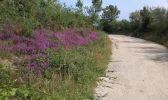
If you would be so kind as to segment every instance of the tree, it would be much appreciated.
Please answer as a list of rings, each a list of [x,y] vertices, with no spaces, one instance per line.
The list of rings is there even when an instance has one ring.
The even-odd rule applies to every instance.
[[[132,31],[139,31],[140,29],[141,24],[141,20],[140,11],[136,11],[131,13],[129,18],[130,18],[131,23]]]
[[[83,7],[83,2],[81,0],[77,0],[76,7],[80,8],[78,9],[82,11]]]
[[[116,31],[118,27],[117,28],[118,25],[116,24],[118,24],[116,20],[117,19],[119,14],[120,14],[120,12],[116,6],[110,5],[109,6],[105,6],[107,7],[103,9],[102,17],[101,21],[101,25],[103,30],[111,33]]]
[[[148,31],[148,25],[149,25],[151,21],[150,22],[151,19],[150,12],[148,8],[147,7],[143,7],[142,11],[141,9],[140,11],[140,15],[142,19],[142,24],[141,31],[146,32]]]
[[[149,30],[149,25],[151,22],[151,13],[148,7],[143,7],[143,9],[138,11],[133,12],[130,14],[130,18],[132,27],[132,31],[137,32],[148,32]]]
[[[87,8],[87,12],[89,16],[92,20],[93,25],[97,27],[98,26],[100,26],[100,20],[99,13],[102,9],[101,5],[102,7],[102,0],[92,0],[92,6],[88,7]]]
[[[130,22],[126,20],[120,20],[122,21],[118,21],[118,30],[116,31],[123,32],[130,32]]]
[[[168,21],[168,10],[167,12],[166,8],[161,7],[157,7],[155,8],[151,8],[150,13],[151,11],[151,22],[149,26],[151,30],[157,32],[158,33],[162,33],[168,29],[168,23],[167,25]]]
[[[104,1],[100,0],[92,0],[93,8],[94,8],[94,12],[97,13],[101,11],[102,9],[102,2]]]
[[[117,19],[119,14],[120,14],[120,12],[117,7],[118,6],[108,5],[110,6],[105,6],[107,7],[103,9],[102,19],[104,19],[108,21],[109,22],[110,22]]]
[[[130,17],[131,22],[138,23],[142,22],[141,21],[140,11],[136,11],[131,13],[129,19]]]

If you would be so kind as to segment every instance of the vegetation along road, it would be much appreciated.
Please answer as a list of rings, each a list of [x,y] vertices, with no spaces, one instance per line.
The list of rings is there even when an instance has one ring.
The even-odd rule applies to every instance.
[[[168,100],[168,84],[167,86],[168,80],[168,49],[165,47],[152,42],[146,41],[144,40],[131,37],[122,35],[109,35],[109,36],[113,42],[113,53],[111,63],[109,64],[106,76],[101,78],[102,80],[96,89],[96,98],[102,100]]]

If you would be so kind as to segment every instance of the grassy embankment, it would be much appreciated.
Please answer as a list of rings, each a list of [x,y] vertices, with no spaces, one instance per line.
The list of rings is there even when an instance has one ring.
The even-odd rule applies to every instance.
[[[93,22],[91,17],[84,14],[81,10],[76,8],[68,7],[59,3],[54,0],[28,0],[30,1],[24,0],[19,1],[11,0],[4,0],[0,2],[0,69],[0,100],[59,100],[81,100],[92,99],[94,96],[94,89],[99,77],[103,75],[110,58],[111,52],[111,43],[109,39],[105,33],[99,32],[92,26]]]
[[[48,67],[48,69],[45,69],[43,76],[38,77],[36,74],[29,74],[22,71],[24,71],[22,66],[18,65],[19,67],[15,66],[15,68],[11,68],[10,64],[4,63],[2,62],[0,70],[1,70],[0,77],[1,75],[1,88],[0,90],[1,94],[0,98],[3,99],[7,98],[10,99],[30,99],[35,100],[39,99],[50,100],[62,100],[66,99],[73,100],[82,100],[90,99],[94,97],[94,89],[98,80],[99,77],[103,75],[110,58],[111,50],[111,43],[109,39],[104,33],[100,32],[99,33],[99,39],[95,41],[92,45],[84,46],[80,48],[73,50],[68,50],[62,49],[55,52],[50,52],[50,61],[51,66]],[[6,52],[1,52],[1,61],[5,61],[9,63],[12,63],[11,56],[12,58],[13,54]],[[29,75],[26,77],[28,78],[23,80],[22,78],[24,74]],[[53,65],[59,65],[59,67],[55,66],[55,68]],[[62,69],[64,68],[68,68],[68,70]],[[17,56],[18,58],[23,56]],[[60,67],[60,66],[64,66],[65,67]]]

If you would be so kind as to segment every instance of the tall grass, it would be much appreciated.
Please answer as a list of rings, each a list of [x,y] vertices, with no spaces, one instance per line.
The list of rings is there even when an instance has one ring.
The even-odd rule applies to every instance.
[[[9,80],[15,83],[8,83],[10,82],[6,83],[10,85],[9,89],[8,89],[4,87],[1,91],[3,94],[2,98],[8,97],[6,98],[24,99],[28,99],[35,100],[39,99],[46,100],[83,100],[90,99],[94,98],[94,89],[98,80],[98,78],[102,75],[103,75],[110,58],[111,49],[111,44],[109,41],[108,37],[103,33],[99,33],[99,39],[92,44],[93,45],[84,46],[80,48],[73,50],[62,50],[55,52],[48,51],[49,54],[51,58],[51,63],[55,65],[49,67],[52,67],[44,71],[44,76],[42,77],[37,77],[37,76],[33,74],[29,76],[26,80],[18,80],[22,77],[18,76],[12,77],[14,78]],[[11,95],[11,94],[14,90],[15,94],[16,95]],[[61,66],[63,67],[58,68],[57,65]],[[4,93],[6,93],[9,95],[4,95]],[[21,82],[19,81],[23,81],[23,83]],[[20,69],[16,70],[19,71]]]
[[[99,77],[103,75],[107,65],[109,61],[110,50],[111,44],[106,36],[101,36],[101,39],[100,39],[92,46],[82,48],[75,51],[70,51],[64,55],[65,59],[68,59],[64,62],[69,64],[71,67],[72,73],[69,73],[70,76],[68,77],[63,81],[58,80],[58,76],[54,74],[52,74],[52,76],[51,80],[47,80],[47,79],[41,81],[39,86],[34,86],[39,88],[34,88],[40,92],[36,92],[40,94],[37,95],[44,96],[43,98],[47,99],[48,95],[50,99],[65,100],[89,100],[94,98],[94,91],[93,91],[95,87]],[[44,95],[41,94],[45,91],[47,93]],[[44,87],[44,90],[41,90],[41,87]]]

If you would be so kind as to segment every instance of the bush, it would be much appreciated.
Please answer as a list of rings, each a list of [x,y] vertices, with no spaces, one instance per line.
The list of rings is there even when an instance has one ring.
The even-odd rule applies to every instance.
[[[78,9],[61,5],[58,1],[52,0],[48,1],[44,0],[29,0],[31,1],[24,0],[20,0],[16,1],[12,0],[2,0],[0,4],[0,12],[1,10],[0,19],[0,25],[14,23],[12,24],[16,24],[20,26],[23,26],[23,30],[20,34],[24,35],[25,36],[31,36],[32,31],[39,28],[45,28],[54,31],[65,30],[63,29],[70,28],[79,27],[90,26],[86,23],[91,19],[88,19],[88,17],[82,13],[77,13],[79,12]],[[67,17],[68,15],[68,19]]]

